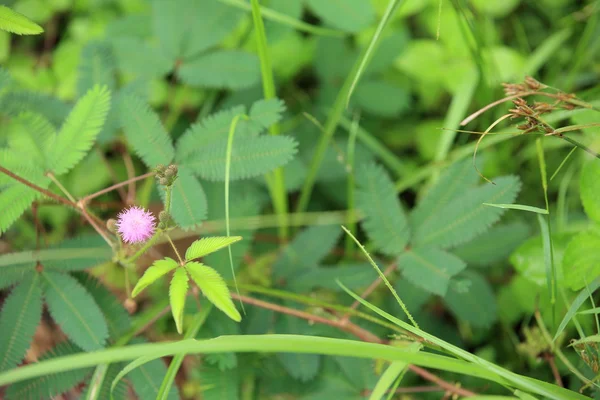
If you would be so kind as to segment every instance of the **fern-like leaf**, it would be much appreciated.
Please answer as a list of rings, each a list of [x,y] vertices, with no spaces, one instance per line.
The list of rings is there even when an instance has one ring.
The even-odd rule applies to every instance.
[[[252,122],[260,126],[260,128],[265,129],[280,121],[282,117],[282,115],[286,108],[284,102],[276,97],[271,99],[266,99],[260,100],[254,103],[251,108],[249,117]]]
[[[39,377],[18,382],[12,385],[7,389],[6,396],[8,400],[37,399],[48,399],[53,398],[73,388],[78,384],[86,379],[92,372],[94,368],[81,368],[54,374],[48,374]],[[83,351],[71,342],[66,341],[60,343],[50,350],[46,352],[39,358],[39,362],[76,354]]]
[[[230,180],[237,180],[250,178],[262,175],[284,165],[291,160],[297,151],[297,143],[291,137],[281,136],[260,136],[254,138],[250,137],[235,139],[233,143],[230,174]],[[201,178],[214,181],[221,181],[225,180],[226,156],[227,140],[223,139],[217,143],[199,149],[192,154],[182,163],[191,169]]]
[[[17,118],[13,120],[12,128],[9,134],[8,143],[11,149],[31,158],[32,163],[43,171],[47,169],[46,154],[51,145],[54,141],[56,136],[56,131],[53,125],[47,119],[40,115],[30,112],[23,112]]]
[[[118,298],[105,287],[100,280],[87,273],[81,272],[77,272],[73,274],[75,278],[91,295],[96,303],[100,308],[104,316],[107,323],[109,334],[111,339],[116,340],[121,337],[124,333],[128,331],[131,326],[131,319],[128,313],[121,303]]]
[[[486,206],[482,203],[496,203],[511,204],[516,198],[521,186],[519,178],[515,176],[507,176],[495,179],[495,185],[487,184],[467,191],[449,203],[433,211],[433,215],[421,225],[415,227],[413,242],[414,246],[435,246],[443,248],[449,248],[469,241],[478,235],[486,231],[493,223],[497,222],[505,211],[504,209]]]
[[[49,163],[55,175],[61,175],[67,172],[75,166],[78,162],[82,160],[92,146],[98,134],[102,128],[110,107],[110,92],[104,87],[96,86],[83,97],[79,100],[67,118],[58,135],[49,154]]]
[[[77,93],[82,96],[95,85],[104,86],[113,93],[116,87],[115,76],[116,64],[112,50],[112,47],[105,43],[92,41],[87,44],[83,49],[81,55],[81,61],[78,71]]]
[[[197,373],[199,381],[202,382],[204,389],[202,392],[202,400],[239,400],[238,387],[239,389],[239,381],[238,372],[236,369],[221,371],[217,366],[202,365]]]
[[[468,290],[459,290],[455,285],[451,285],[444,299],[450,311],[460,320],[468,323],[475,327],[487,328],[497,320],[497,312],[496,299],[493,290],[483,276],[473,271],[465,271],[459,278],[468,281]]]
[[[39,275],[35,273],[31,273],[26,275],[19,285],[15,287],[5,301],[0,314],[0,371],[3,371],[14,368],[20,363],[29,347],[41,317],[42,309],[42,294],[39,279]]]
[[[20,35],[35,35],[44,32],[43,28],[33,22],[23,15],[3,5],[0,5],[0,30],[2,30]]]
[[[126,365],[125,363],[117,363],[109,365],[104,376],[102,383],[99,387],[92,387],[88,384],[80,399],[90,399],[92,398],[102,400],[106,399],[115,400],[129,400],[132,398],[129,394],[128,385],[124,380],[120,380],[111,391],[111,385],[113,381],[119,373]],[[90,390],[94,390],[94,397],[90,396]]]
[[[198,262],[191,261],[184,266],[194,281],[202,291],[206,298],[233,320],[237,322],[241,321],[241,316],[237,310],[232,300],[230,293],[224,280],[215,270]]]
[[[145,288],[156,281],[158,279],[174,269],[178,267],[178,263],[174,260],[168,257],[161,260],[156,261],[146,270],[144,274],[137,283],[132,292],[132,297],[136,296]]]
[[[278,279],[287,279],[298,273],[307,269],[316,269],[318,265],[327,255],[332,250],[339,238],[342,231],[339,226],[333,225],[328,226],[316,226],[310,227],[299,233],[283,250],[273,265],[273,274]]]
[[[256,55],[241,51],[227,50],[220,50],[205,54],[191,61],[183,63],[178,72],[180,79],[185,83],[191,86],[198,87],[221,88],[236,90],[242,89],[250,87],[259,82],[260,76],[260,67],[258,58]]]
[[[4,189],[0,193],[0,210],[3,210],[0,214],[0,235],[7,231],[10,226],[30,207],[33,201],[41,197],[39,193],[30,188],[20,184],[16,184]]]
[[[79,282],[69,275],[55,272],[43,272],[45,283],[45,297],[49,312],[54,320],[74,343],[86,351],[91,351],[103,348],[108,336],[108,329],[105,318],[97,304],[92,297]]]
[[[369,238],[381,252],[393,256],[401,254],[408,242],[410,235],[408,222],[393,183],[384,169],[380,165],[371,164],[357,170],[357,178],[356,205],[364,213],[365,217],[362,224]]]
[[[0,290],[6,289],[22,280],[27,273],[33,273],[35,268],[35,264],[25,264],[23,265],[16,265],[6,266],[1,268],[2,273],[0,275]]]
[[[172,197],[171,214],[179,227],[185,229],[191,228],[198,225],[207,218],[207,199],[202,185],[187,167],[181,166],[178,172],[178,176],[173,185],[172,190]],[[165,202],[165,191],[160,191],[161,197]]]
[[[178,334],[182,334],[183,330],[183,319],[185,304],[188,288],[188,274],[184,268],[179,268],[175,270],[169,288],[169,296],[172,314],[175,322]]]
[[[241,236],[231,236],[229,237],[208,237],[197,240],[190,245],[187,250],[185,256],[186,261],[190,261],[204,256],[219,250],[243,239]]]
[[[70,107],[62,101],[57,98],[47,94],[37,92],[23,91],[11,91],[3,96],[0,103],[0,112],[10,116],[16,116],[25,111],[29,111],[43,116],[56,127],[60,127],[63,122],[69,113]]]
[[[153,168],[159,164],[168,164],[174,159],[174,150],[168,134],[164,128],[157,114],[153,111],[138,97],[130,94],[125,94],[121,99],[118,104],[121,123],[124,129],[127,139],[135,152],[144,162],[149,168]]]
[[[59,244],[51,247],[51,249],[62,250],[66,253],[62,259],[48,259],[43,263],[46,270],[68,271],[81,270],[93,267],[108,260],[107,252],[96,250],[105,248],[109,250],[104,241],[99,235],[94,234],[89,234],[70,239],[64,240]],[[72,257],[65,257],[70,254]]]
[[[421,248],[414,248],[401,255],[398,259],[398,265],[402,269],[404,277],[416,286],[420,287],[431,293],[441,296],[445,296],[451,279],[465,268],[466,264],[460,259],[454,255],[438,249],[430,247],[423,247]]]
[[[227,137],[232,121],[236,115],[244,115],[246,111],[244,106],[237,106],[232,108],[221,111],[211,115],[194,124],[188,129],[184,133],[178,141],[176,151],[177,160],[181,161],[185,159],[197,149],[222,141]],[[239,120],[236,133],[236,137],[240,138],[243,131],[242,126],[245,121]]]
[[[453,164],[443,172],[438,180],[435,184],[426,194],[411,213],[410,220],[413,228],[428,222],[435,217],[437,211],[454,199],[463,195],[465,191],[473,187],[479,178],[474,168],[471,160],[465,160]]]

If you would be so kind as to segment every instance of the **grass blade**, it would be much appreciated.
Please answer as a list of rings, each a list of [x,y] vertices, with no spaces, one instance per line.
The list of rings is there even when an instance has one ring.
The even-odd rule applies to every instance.
[[[516,204],[499,204],[483,203],[484,205],[503,209],[511,209],[518,210],[527,211],[539,214],[549,214],[549,212],[545,209],[540,208],[532,206]]]
[[[578,310],[581,306],[588,298],[590,293],[594,293],[600,286],[600,277],[593,281],[590,285],[580,291],[569,308],[563,319],[560,323],[554,336],[553,341],[556,341],[557,338],[563,331],[572,318],[576,315]]]

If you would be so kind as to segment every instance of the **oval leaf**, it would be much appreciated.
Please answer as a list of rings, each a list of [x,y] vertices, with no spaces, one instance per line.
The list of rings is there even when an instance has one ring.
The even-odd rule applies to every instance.
[[[241,240],[243,238],[240,236],[232,236],[230,237],[212,237],[202,238],[192,243],[187,250],[185,255],[186,261],[190,261],[194,259],[199,258],[228,246],[229,245]]]
[[[46,282],[45,297],[50,314],[56,323],[60,325],[64,333],[77,345],[87,351],[102,349],[108,337],[108,328],[103,314],[91,295],[84,288],[79,282],[69,275],[53,272],[45,272],[43,276]]]
[[[192,261],[186,264],[186,268],[192,278],[208,299],[211,302],[233,320],[237,322],[241,321],[241,316],[235,307],[226,284],[222,277],[213,269],[200,263]]]
[[[170,258],[166,257],[165,259],[155,261],[145,272],[144,274],[137,283],[132,292],[132,297],[136,296],[145,288],[154,282],[159,278],[166,274],[177,267],[178,263],[174,260]]]
[[[179,268],[174,272],[170,285],[169,295],[172,314],[175,321],[178,333],[182,335],[183,317],[183,313],[185,305],[185,301],[188,289],[188,276],[184,268]]]

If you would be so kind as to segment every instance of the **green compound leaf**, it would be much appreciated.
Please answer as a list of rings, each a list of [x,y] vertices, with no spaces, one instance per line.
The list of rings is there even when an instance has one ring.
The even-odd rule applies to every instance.
[[[178,171],[178,176],[173,185],[172,194],[171,215],[179,227],[185,229],[191,228],[198,225],[207,218],[207,199],[202,185],[187,167],[181,166]],[[161,190],[160,193],[164,204],[165,198],[165,191]]]
[[[20,35],[35,35],[44,32],[43,28],[31,21],[23,15],[5,6],[0,5],[0,30],[2,30]]]
[[[600,223],[600,160],[594,159],[589,162],[584,168],[581,174],[580,183],[580,192],[582,204],[587,215],[596,222]]]
[[[239,383],[238,370],[236,369],[223,371],[214,366],[204,364],[192,373],[203,383],[202,398],[204,400],[239,400],[239,392],[238,394]]]
[[[145,288],[154,282],[161,277],[174,269],[179,265],[176,261],[168,257],[161,260],[156,261],[146,270],[144,274],[137,283],[132,292],[132,297],[136,296]]]
[[[43,264],[46,270],[70,271],[87,269],[108,261],[110,257],[110,250],[103,239],[98,234],[89,234],[65,240],[56,245],[51,247],[50,250],[57,250],[56,253],[60,254],[59,250],[65,251],[65,257],[56,259],[47,259]],[[108,251],[96,251],[104,248]],[[66,258],[67,254],[71,257]]]
[[[236,138],[233,143],[231,161],[230,180],[237,180],[246,179],[262,175],[288,163],[297,152],[297,144],[295,140],[286,136],[260,136],[258,137]],[[181,163],[190,168],[201,178],[213,181],[225,181],[227,139],[226,138],[214,144],[200,148]]]
[[[68,116],[57,136],[48,157],[50,165],[55,175],[59,176],[67,172],[83,159],[92,146],[106,119],[110,106],[111,95],[107,88],[96,85],[84,96],[78,101]]]
[[[56,128],[43,116],[34,112],[25,111],[18,115],[12,122],[11,126],[13,129],[9,131],[8,142],[11,151],[16,151],[31,158],[31,162],[38,168],[44,171],[48,169],[46,154],[51,147],[56,138]]]
[[[285,103],[281,100],[277,98],[272,98],[260,100],[254,103],[251,108],[249,117],[252,122],[258,124],[262,129],[266,129],[281,120],[283,112],[286,110]]]
[[[422,247],[418,248],[414,248],[401,255],[398,259],[398,265],[407,279],[416,286],[420,287],[431,293],[441,296],[445,296],[451,279],[465,268],[466,264],[460,259],[454,255],[439,249],[430,247]]]
[[[260,66],[259,61],[256,55],[240,51],[225,50],[211,52],[183,64],[178,71],[180,79],[185,83],[191,86],[197,87],[220,88],[230,89],[234,90],[248,88],[258,83],[260,79]]]
[[[177,268],[174,273],[170,285],[169,296],[172,314],[179,334],[182,334],[183,330],[183,319],[186,297],[188,289],[188,276],[186,270],[182,268]]]
[[[443,206],[433,211],[431,215],[419,225],[415,226],[415,232],[412,241],[415,246],[435,246],[447,248],[468,242],[478,235],[484,233],[493,224],[499,220],[505,209],[486,206],[484,203],[496,203],[509,204],[515,200],[521,186],[519,178],[515,176],[506,176],[495,179],[495,185],[488,184],[469,190]]]
[[[78,69],[77,91],[80,96],[84,94],[95,85],[101,85],[106,86],[112,93],[116,87],[115,71],[116,73],[116,62],[113,53],[112,47],[106,43],[93,41],[85,45],[81,54],[81,62]]]
[[[43,272],[45,283],[45,297],[49,312],[54,320],[74,343],[86,351],[91,351],[103,348],[108,337],[108,328],[103,314],[94,299],[77,280],[69,275],[55,272]]]
[[[30,188],[20,184],[16,184],[4,189],[0,193],[0,208],[2,211],[0,214],[0,235],[7,231],[10,226],[28,209],[35,200],[41,197],[39,193]]]
[[[208,237],[197,240],[190,245],[187,250],[185,256],[186,261],[190,261],[204,256],[214,252],[230,245],[243,239],[241,236],[232,236],[230,237]]]
[[[136,154],[143,160],[147,167],[152,168],[159,164],[167,165],[174,159],[174,150],[169,136],[162,124],[157,114],[149,108],[147,104],[140,98],[131,94],[124,94],[121,98],[117,105],[119,113],[119,117],[127,138]]]
[[[8,400],[39,399],[53,398],[72,389],[92,373],[93,368],[81,368],[54,374],[48,374],[37,378],[21,381],[9,386],[6,392],[6,397]],[[81,353],[83,350],[68,341],[60,343],[50,350],[46,352],[39,358],[39,362],[54,359],[60,357]]]
[[[564,279],[564,283],[573,290],[578,290],[583,288],[600,274],[600,233],[593,231],[588,231],[575,236],[567,246],[562,260]]]
[[[235,307],[226,284],[222,277],[213,269],[198,262],[191,261],[187,263],[185,267],[192,278],[208,299],[211,302],[233,320],[237,322],[241,322],[241,316]]]
[[[14,368],[20,363],[29,347],[42,314],[42,293],[39,283],[39,275],[34,272],[25,276],[19,285],[15,287],[6,299],[0,313],[0,371],[3,371]]]
[[[382,253],[389,255],[398,255],[402,253],[410,237],[410,230],[408,222],[393,183],[385,170],[379,165],[371,164],[365,167],[357,169],[357,182],[356,201],[357,207],[364,213],[365,217],[362,224],[369,238]]]
[[[376,15],[375,10],[369,0],[332,0],[328,1],[316,0],[307,0],[307,4],[315,14],[334,27],[347,32],[358,32],[367,27],[374,22]]]
[[[59,127],[67,116],[70,110],[68,105],[55,97],[43,93],[30,91],[18,90],[20,91],[14,91],[4,94],[0,100],[1,107],[0,112],[7,115],[16,116],[25,110],[33,112],[42,115],[56,127]]]

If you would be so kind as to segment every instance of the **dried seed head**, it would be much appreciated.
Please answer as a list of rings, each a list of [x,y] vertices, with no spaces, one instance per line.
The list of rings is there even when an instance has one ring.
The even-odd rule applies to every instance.
[[[528,76],[527,76],[524,81],[525,85],[530,89],[534,91],[538,91],[538,90],[547,88],[547,86],[541,83],[532,77]]]

